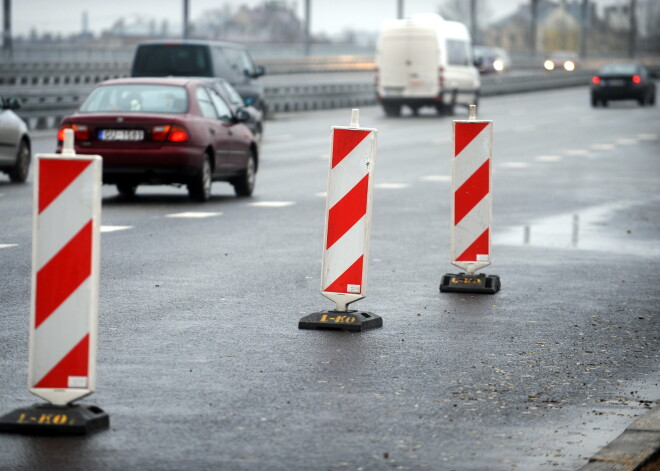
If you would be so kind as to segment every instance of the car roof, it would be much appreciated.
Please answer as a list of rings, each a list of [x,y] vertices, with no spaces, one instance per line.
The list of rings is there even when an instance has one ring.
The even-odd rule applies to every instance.
[[[245,48],[245,46],[241,44],[232,42],[224,41],[198,40],[171,39],[169,40],[153,40],[141,42],[137,45],[138,47],[144,45],[182,45],[205,46],[217,46],[239,48]]]
[[[130,84],[155,85],[163,85],[186,86],[192,83],[206,83],[205,78],[175,77],[131,77],[125,78],[112,79],[101,82],[97,86],[111,85]]]

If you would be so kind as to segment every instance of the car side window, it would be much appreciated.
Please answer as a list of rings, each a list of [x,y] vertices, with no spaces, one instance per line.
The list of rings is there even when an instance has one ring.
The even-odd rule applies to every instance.
[[[232,113],[229,107],[223,99],[219,95],[215,90],[209,89],[208,91],[210,94],[212,101],[215,106],[218,115],[221,120],[229,122],[232,117]]]
[[[206,88],[201,86],[196,88],[196,97],[202,114],[205,118],[212,119],[218,119],[219,116]]]

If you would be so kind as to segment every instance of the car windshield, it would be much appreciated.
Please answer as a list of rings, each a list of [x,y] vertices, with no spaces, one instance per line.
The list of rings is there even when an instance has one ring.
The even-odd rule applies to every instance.
[[[634,75],[637,71],[637,66],[633,64],[612,64],[604,66],[600,69],[599,73],[604,74],[623,74]]]
[[[242,99],[236,90],[232,86],[225,82],[219,84],[226,93],[226,97],[231,104],[235,106],[241,106],[244,104]]]
[[[80,108],[80,112],[87,113],[114,112],[131,113],[129,112],[181,114],[186,112],[188,108],[188,103],[186,89],[181,86],[146,84],[115,84],[97,87],[91,93]]]

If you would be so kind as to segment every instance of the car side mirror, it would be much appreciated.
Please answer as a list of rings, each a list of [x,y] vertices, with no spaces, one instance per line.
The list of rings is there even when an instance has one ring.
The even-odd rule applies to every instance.
[[[236,111],[235,118],[236,122],[245,122],[249,120],[250,116],[250,114],[243,108],[238,108]]]
[[[265,75],[266,71],[265,72],[265,67],[261,65],[257,66],[256,66],[253,74],[252,75],[253,78],[257,78],[262,76]]]
[[[483,58],[475,58],[473,62],[473,63],[475,67],[480,67],[483,63]]]
[[[6,109],[15,110],[20,108],[20,102],[17,98],[13,97],[9,97],[4,100],[4,103],[3,108]]]

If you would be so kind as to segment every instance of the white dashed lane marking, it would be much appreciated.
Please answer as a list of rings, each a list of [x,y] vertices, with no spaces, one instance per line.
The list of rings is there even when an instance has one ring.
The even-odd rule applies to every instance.
[[[323,197],[323,198],[327,197],[327,192],[319,192],[314,194],[316,195],[314,196],[319,197]]]
[[[634,145],[639,143],[638,139],[630,138],[619,138],[621,139],[616,139],[616,143],[622,145]]]
[[[590,147],[591,149],[596,150],[611,150],[615,149],[616,146],[613,144],[592,144]]]
[[[568,156],[586,156],[590,155],[588,150],[580,149],[571,149],[563,151],[565,152],[563,153]]]
[[[526,162],[504,162],[499,165],[499,166],[503,168],[507,168],[518,169],[527,168],[531,165],[530,164]]]
[[[451,139],[448,137],[444,137],[446,138],[440,138],[432,139],[431,142],[433,144],[442,144],[451,142]]]
[[[18,244],[0,244],[0,249],[9,248],[18,246]]]
[[[639,134],[638,133],[637,138],[641,140],[648,141],[658,140],[659,137],[658,134]]]
[[[374,188],[381,189],[401,189],[408,188],[410,184],[402,183],[380,183],[374,185]]]
[[[101,233],[114,232],[131,229],[134,227],[132,226],[119,226],[103,225],[99,228]]]
[[[421,181],[434,182],[447,182],[451,181],[451,177],[446,175],[427,175],[429,176],[424,176],[420,178]]]
[[[248,203],[248,206],[257,207],[278,208],[291,206],[296,204],[296,202],[290,201],[265,201],[261,202]]]
[[[535,157],[535,160],[539,162],[558,162],[564,159],[562,158],[564,157],[557,155],[543,155]]]
[[[533,125],[525,125],[521,126],[517,126],[515,129],[515,132],[530,132],[536,130],[536,127]]]
[[[166,215],[166,217],[171,218],[203,218],[219,216],[223,214],[220,212],[182,212],[180,213],[174,213]]]

